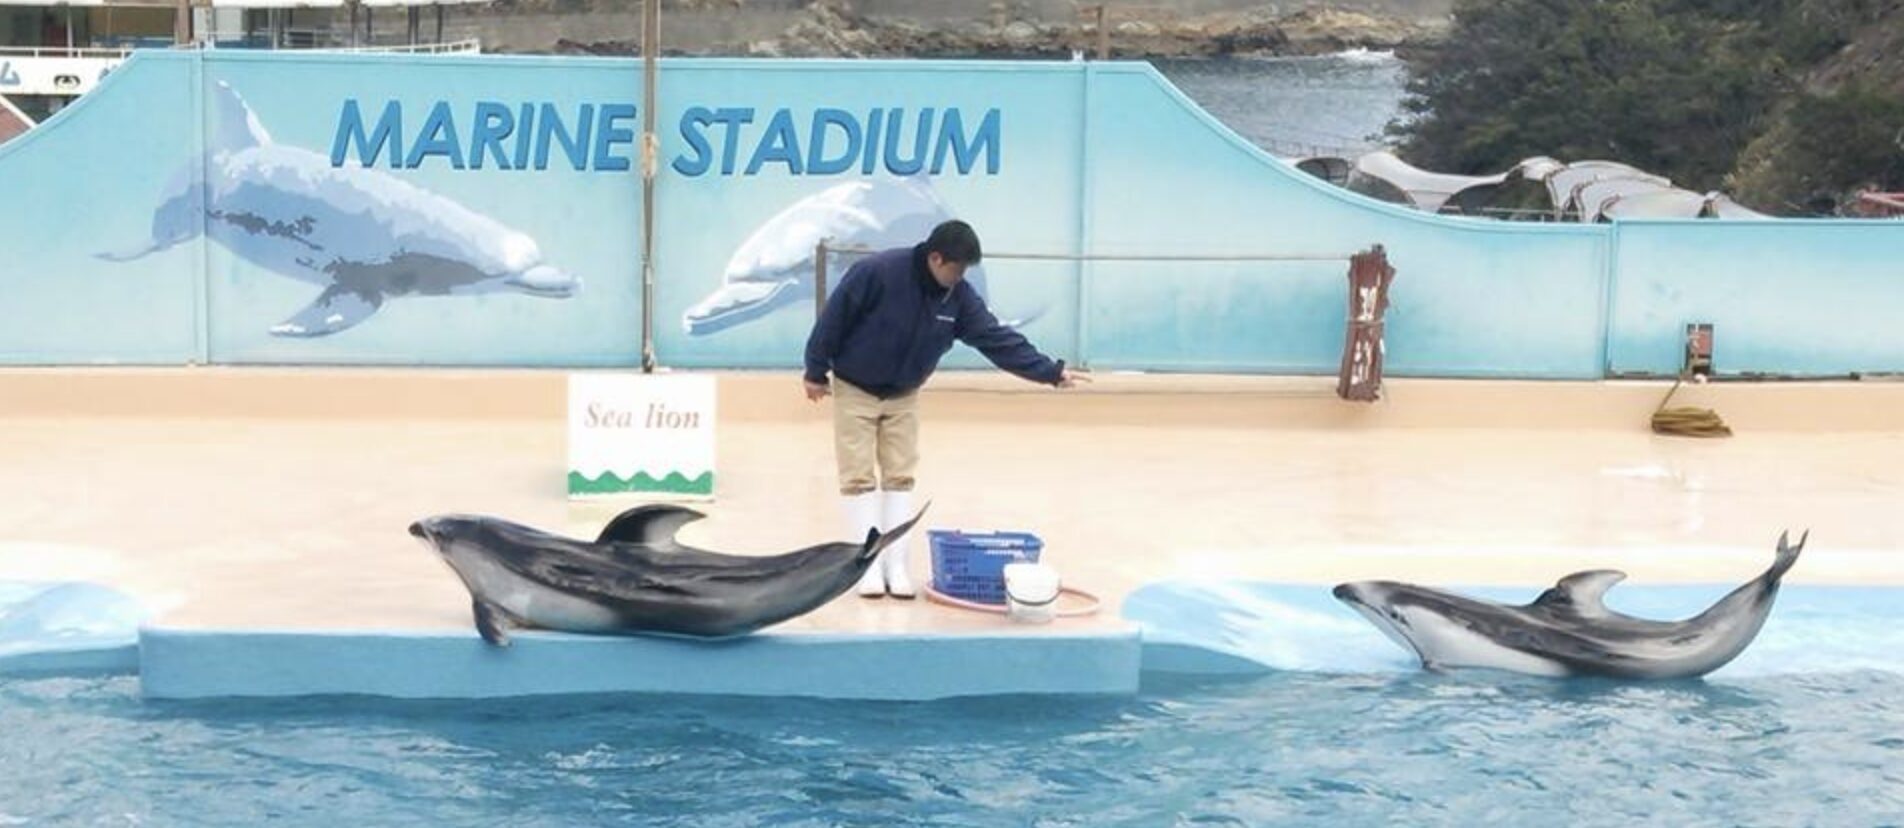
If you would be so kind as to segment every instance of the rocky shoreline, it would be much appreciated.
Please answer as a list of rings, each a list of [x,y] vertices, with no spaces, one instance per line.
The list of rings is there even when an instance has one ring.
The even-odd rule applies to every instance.
[[[809,5],[799,19],[776,36],[738,41],[667,45],[663,53],[682,56],[729,55],[765,57],[926,58],[1060,58],[1095,55],[1098,39],[1093,21],[1062,22],[999,18],[926,26],[913,21],[859,15],[841,2],[817,2]],[[1319,55],[1357,49],[1404,52],[1435,47],[1446,33],[1446,21],[1409,19],[1321,5],[1285,13],[1268,6],[1248,11],[1148,18],[1122,9],[1105,23],[1112,58],[1197,58]],[[639,40],[632,37],[596,40],[557,38],[553,51],[566,54],[639,55]]]

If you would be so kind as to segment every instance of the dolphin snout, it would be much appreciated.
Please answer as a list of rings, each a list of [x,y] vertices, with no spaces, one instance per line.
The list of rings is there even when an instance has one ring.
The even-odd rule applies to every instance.
[[[543,264],[526,269],[510,279],[509,283],[523,291],[532,295],[553,298],[567,298],[579,292],[581,288],[581,279],[555,266]]]
[[[429,532],[421,521],[417,521],[410,524],[408,530],[409,534],[417,538],[425,540],[430,540]]]
[[[1338,600],[1347,603],[1360,603],[1362,602],[1359,592],[1354,584],[1344,583],[1335,587],[1332,592],[1333,596]]]

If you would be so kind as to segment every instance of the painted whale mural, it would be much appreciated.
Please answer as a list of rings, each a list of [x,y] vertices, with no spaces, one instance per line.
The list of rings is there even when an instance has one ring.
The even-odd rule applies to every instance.
[[[824,239],[830,246],[876,250],[918,244],[940,223],[956,217],[934,190],[928,175],[848,180],[796,201],[758,226],[733,253],[726,266],[720,287],[691,307],[683,315],[683,330],[692,337],[709,335],[764,317],[782,308],[813,301],[816,246]],[[829,296],[849,266],[864,254],[828,255],[826,288]],[[964,278],[990,302],[983,266],[970,267]],[[1040,314],[1034,313],[1007,324],[1025,324]]]
[[[247,263],[320,288],[312,303],[269,330],[280,337],[319,337],[344,331],[372,317],[389,298],[514,293],[546,298],[568,298],[580,290],[580,279],[546,262],[536,240],[464,205],[379,170],[355,166],[333,167],[326,155],[275,142],[239,94],[223,81],[212,86],[213,125],[205,158],[189,161],[173,175],[152,220],[150,240],[131,249],[97,254],[108,261],[129,262],[196,238],[201,231]]]

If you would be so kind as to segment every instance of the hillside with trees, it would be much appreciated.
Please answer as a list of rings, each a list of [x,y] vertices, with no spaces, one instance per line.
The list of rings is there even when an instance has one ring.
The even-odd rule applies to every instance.
[[[1452,25],[1442,46],[1413,55],[1407,114],[1390,128],[1408,162],[1427,169],[1466,174],[1494,173],[1530,156],[1621,161],[1669,177],[1686,190],[1723,190],[1748,206],[1779,215],[1837,214],[1859,190],[1904,190],[1904,0],[1456,0]]]

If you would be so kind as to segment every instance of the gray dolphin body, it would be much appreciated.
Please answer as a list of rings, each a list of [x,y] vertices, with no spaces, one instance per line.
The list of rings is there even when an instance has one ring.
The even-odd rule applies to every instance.
[[[1760,576],[1740,586],[1694,618],[1670,622],[1647,620],[1613,612],[1603,604],[1604,593],[1626,575],[1616,570],[1583,571],[1566,576],[1530,604],[1513,606],[1472,599],[1418,586],[1384,581],[1347,582],[1335,588],[1333,595],[1362,614],[1386,634],[1415,653],[1427,670],[1477,666],[1545,676],[1594,675],[1633,679],[1676,679],[1702,676],[1732,661],[1753,641],[1770,612],[1782,578],[1796,562],[1809,532],[1793,547],[1781,533],[1775,563]]]
[[[493,517],[443,514],[413,523],[409,532],[436,550],[470,590],[476,625],[485,641],[507,647],[509,627],[530,627],[593,634],[659,633],[706,637],[737,636],[802,615],[845,593],[875,560],[879,552],[914,526],[925,511],[885,534],[872,529],[862,544],[833,542],[774,556],[740,556],[715,553],[680,545],[674,537],[680,527],[704,516],[697,511],[672,505],[647,505],[625,511],[609,523],[594,542],[575,540]]]

